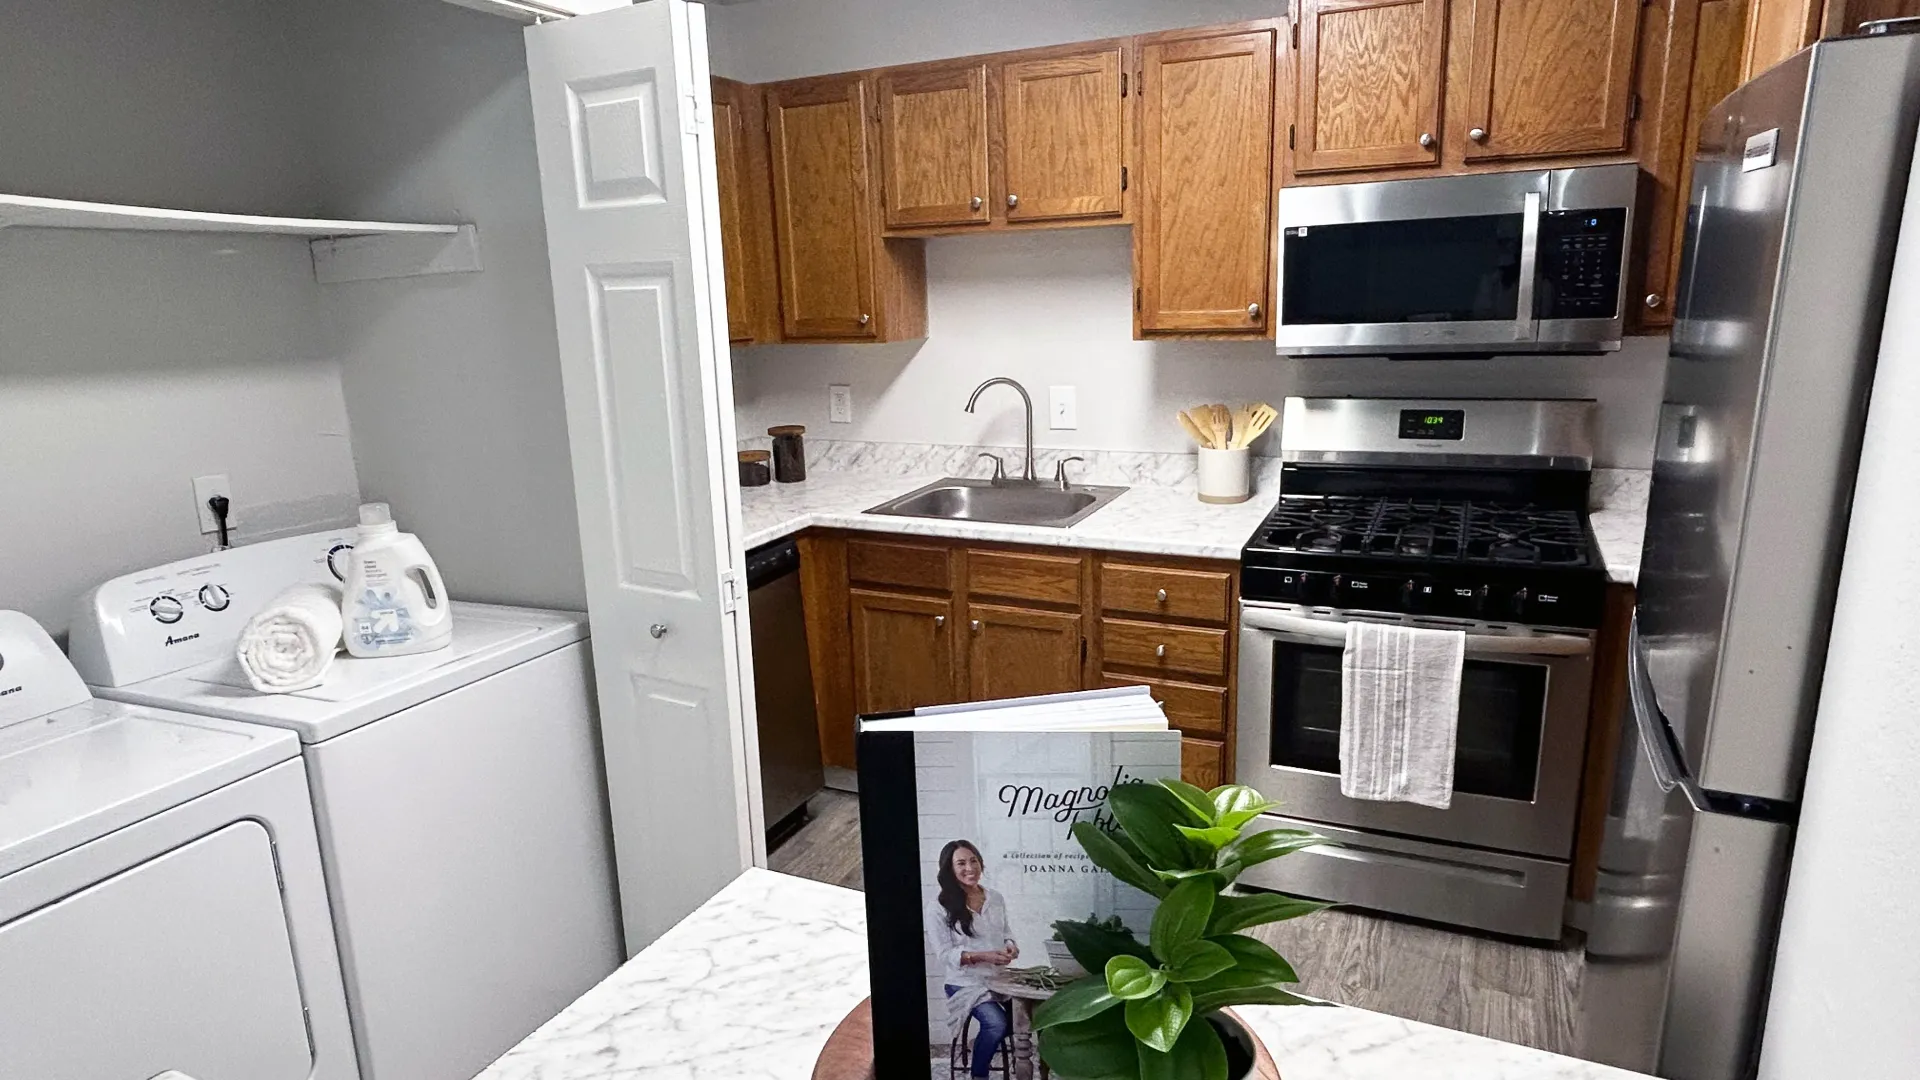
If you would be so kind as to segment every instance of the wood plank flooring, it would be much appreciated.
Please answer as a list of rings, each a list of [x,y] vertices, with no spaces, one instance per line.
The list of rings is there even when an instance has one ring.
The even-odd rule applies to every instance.
[[[1302,975],[1301,993],[1423,1022],[1563,1054],[1579,1054],[1579,1002],[1585,962],[1577,939],[1546,946],[1472,934],[1363,911],[1335,909],[1310,918],[1264,927],[1255,932],[1289,959]],[[770,869],[857,889],[863,885],[857,796],[830,790],[813,797],[813,819],[769,855]]]

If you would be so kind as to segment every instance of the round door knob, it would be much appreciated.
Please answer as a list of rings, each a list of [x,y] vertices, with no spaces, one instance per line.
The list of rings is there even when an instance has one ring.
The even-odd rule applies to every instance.
[[[1157,590],[1156,595],[1156,600],[1160,603],[1164,604],[1168,601],[1169,595],[1166,589],[1162,588]]]
[[[217,612],[225,610],[230,604],[230,594],[223,586],[216,584],[209,584],[202,587],[198,593],[198,600],[207,610]]]
[[[1164,643],[1156,646],[1155,653],[1156,657],[1164,659],[1167,654],[1167,647]]]
[[[943,628],[946,621],[946,617],[942,615],[933,617],[936,628]]]
[[[871,320],[870,314],[862,313],[858,318],[858,324],[863,327],[869,325]]]
[[[667,625],[663,623],[654,623],[649,628],[649,634],[655,639],[661,639],[667,634],[669,629]]]
[[[1424,148],[1431,148],[1435,143],[1434,137],[1431,133],[1423,132],[1418,136],[1418,145]]]
[[[983,629],[983,625],[981,621],[976,619],[970,621],[970,627],[973,632],[978,633]]]
[[[1468,133],[1470,139],[1477,142],[1484,142],[1487,138],[1488,134],[1485,128],[1473,127]]]
[[[1259,303],[1250,303],[1247,310],[1249,317],[1257,319],[1260,315],[1261,311],[1261,307]]]
[[[1019,204],[1019,195],[1010,193],[1007,197],[1007,207],[1016,209]]]
[[[1644,299],[1645,306],[1650,309],[1658,309],[1664,303],[1664,299],[1660,293],[1649,293]]]
[[[151,615],[162,624],[169,625],[179,622],[184,617],[184,605],[175,597],[162,595],[150,601],[149,610]]]
[[[971,200],[970,204],[972,211],[978,211],[982,208],[984,200],[979,196],[974,196]]]

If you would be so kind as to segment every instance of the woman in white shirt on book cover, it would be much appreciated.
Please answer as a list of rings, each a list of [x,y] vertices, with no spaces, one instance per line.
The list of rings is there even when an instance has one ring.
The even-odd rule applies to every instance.
[[[979,1023],[970,1058],[972,1076],[987,1077],[992,1060],[1012,1028],[1008,1002],[988,990],[988,983],[1021,954],[1012,934],[1004,896],[980,884],[985,866],[979,850],[969,840],[957,839],[946,844],[940,853],[937,872],[938,896],[926,907],[925,936],[941,966],[952,1034],[960,1036],[970,1016]]]

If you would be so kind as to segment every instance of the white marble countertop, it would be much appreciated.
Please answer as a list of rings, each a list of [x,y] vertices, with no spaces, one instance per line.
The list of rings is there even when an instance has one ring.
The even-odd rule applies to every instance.
[[[868,993],[864,903],[858,892],[755,869],[744,875],[489,1067],[476,1080],[808,1080],[817,1055],[836,1024]],[[1357,1009],[1245,1007],[1237,1010],[1268,1046],[1286,1080],[1633,1080],[1639,1074]]]
[[[1611,581],[1620,584],[1636,584],[1642,556],[1642,548],[1652,476],[1648,470],[1606,469],[1594,472],[1589,518]]]
[[[971,540],[1231,560],[1238,560],[1243,546],[1273,507],[1278,494],[1259,490],[1246,503],[1224,506],[1201,503],[1190,489],[1138,484],[1072,527],[1058,528],[864,514],[868,508],[907,493],[947,475],[894,475],[885,473],[813,471],[805,482],[742,488],[742,505],[746,531],[744,546],[749,549],[814,526]]]

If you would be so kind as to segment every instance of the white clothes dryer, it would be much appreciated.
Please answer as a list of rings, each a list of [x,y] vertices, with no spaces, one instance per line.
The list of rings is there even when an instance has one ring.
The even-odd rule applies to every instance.
[[[338,578],[351,531],[288,538],[215,553],[109,581],[88,594],[74,620],[72,650],[82,674],[101,697],[287,730],[302,744],[363,1080],[466,1080],[615,969],[623,959],[611,839],[584,615],[453,602],[453,644],[437,652],[389,658],[339,657],[321,686],[289,694],[260,694],[250,687],[234,656],[237,638],[250,616],[290,584]]]
[[[20,612],[0,611],[0,1076],[59,1080],[144,1079],[170,1070],[200,1080],[353,1080],[358,1074],[306,779],[293,733],[96,699],[40,625]]]

